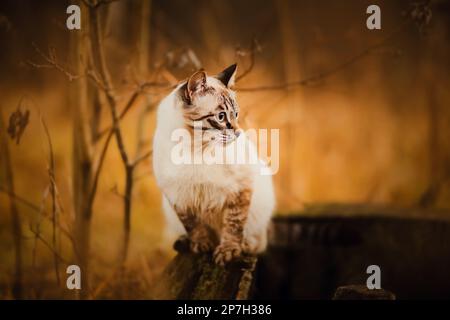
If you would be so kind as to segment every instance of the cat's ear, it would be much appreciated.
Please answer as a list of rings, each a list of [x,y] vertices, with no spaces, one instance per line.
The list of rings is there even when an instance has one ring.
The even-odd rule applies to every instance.
[[[226,87],[231,88],[233,87],[235,83],[235,79],[237,71],[237,64],[233,64],[224,70],[216,76]]]
[[[196,72],[188,79],[185,91],[185,96],[188,101],[191,102],[192,100],[193,95],[197,92],[203,91],[206,87],[206,83],[207,75],[206,73],[203,69]]]

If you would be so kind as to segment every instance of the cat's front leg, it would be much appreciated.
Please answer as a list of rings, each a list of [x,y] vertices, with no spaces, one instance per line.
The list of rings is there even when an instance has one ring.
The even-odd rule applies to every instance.
[[[223,225],[221,234],[220,243],[214,251],[214,260],[216,264],[222,265],[240,256],[242,252],[242,246],[244,226],[247,220],[251,197],[252,193],[252,189],[244,189],[237,193],[229,196],[225,204],[223,216]]]
[[[197,217],[193,211],[189,209],[181,210],[174,205],[174,208],[187,233],[187,239],[189,243],[189,247],[192,252],[197,253],[208,252],[212,251],[217,244],[218,240],[216,238],[213,230],[206,225],[200,222]],[[178,240],[184,241],[186,240],[184,235],[183,239]]]

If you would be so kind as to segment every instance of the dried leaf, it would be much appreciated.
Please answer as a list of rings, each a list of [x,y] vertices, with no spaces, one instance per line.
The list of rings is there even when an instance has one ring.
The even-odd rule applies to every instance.
[[[430,7],[430,1],[425,1],[423,2],[413,3],[411,4],[412,8],[409,13],[409,16],[412,21],[416,24],[421,32],[423,32],[430,23],[432,16],[432,11]]]

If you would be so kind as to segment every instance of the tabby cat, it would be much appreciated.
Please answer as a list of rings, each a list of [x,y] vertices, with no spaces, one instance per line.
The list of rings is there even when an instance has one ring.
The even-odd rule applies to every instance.
[[[267,243],[267,229],[275,204],[275,200],[271,175],[261,175],[261,169],[267,165],[258,160],[254,163],[215,163],[211,164],[199,163],[173,163],[173,148],[181,142],[174,141],[172,135],[175,130],[185,129],[193,138],[183,142],[193,155],[203,154],[208,148],[220,145],[228,147],[238,146],[242,138],[251,146],[245,150],[246,156],[257,156],[257,149],[238,126],[239,108],[233,88],[237,68],[236,63],[215,76],[208,76],[204,70],[196,71],[189,79],[178,86],[160,103],[157,113],[157,123],[153,145],[153,159],[154,173],[157,183],[163,194],[163,208],[170,227],[175,224],[179,233],[187,233],[191,250],[196,253],[212,251],[215,263],[222,265],[244,254],[256,254],[265,250]],[[200,135],[195,134],[195,130],[202,130]]]

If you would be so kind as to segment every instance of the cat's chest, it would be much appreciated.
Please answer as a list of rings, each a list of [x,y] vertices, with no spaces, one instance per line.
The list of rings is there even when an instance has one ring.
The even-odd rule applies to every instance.
[[[195,196],[204,198],[210,196],[217,196],[217,192],[220,194],[227,191],[232,192],[239,186],[239,178],[240,174],[235,170],[231,170],[219,165],[213,166],[200,165],[198,166],[187,166],[178,170],[173,176],[174,180],[173,182],[178,185],[178,191],[182,191],[183,189],[190,190],[190,193]]]
[[[200,180],[197,175],[196,179],[180,179],[175,192],[171,192],[173,200],[176,206],[182,210],[186,210],[193,213],[203,221],[212,226],[220,226],[219,222],[221,221],[221,213],[231,191],[222,183],[207,181],[209,180]]]
[[[171,177],[175,183],[181,183],[186,186],[190,186],[207,185],[211,188],[215,188],[219,189],[223,188],[228,189],[234,189],[246,174],[245,170],[236,166],[218,165],[209,165],[203,164],[201,165],[186,165],[176,166],[172,168]]]
[[[237,192],[241,189],[243,172],[222,166],[203,166],[187,166],[178,168],[173,174],[171,181],[165,191],[166,195],[174,202],[181,206],[194,208],[198,211],[206,211],[222,207],[229,195]]]

